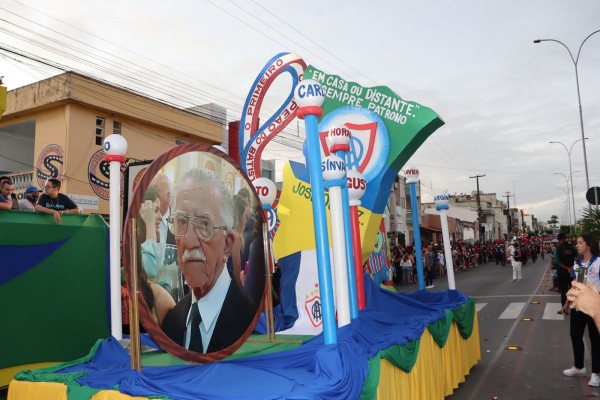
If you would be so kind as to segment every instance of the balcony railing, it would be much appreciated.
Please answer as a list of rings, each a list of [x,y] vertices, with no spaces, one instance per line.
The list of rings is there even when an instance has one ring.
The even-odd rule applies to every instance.
[[[16,192],[23,191],[29,186],[34,185],[34,179],[35,169],[21,171],[16,173],[6,174],[11,180],[14,184],[14,188]]]

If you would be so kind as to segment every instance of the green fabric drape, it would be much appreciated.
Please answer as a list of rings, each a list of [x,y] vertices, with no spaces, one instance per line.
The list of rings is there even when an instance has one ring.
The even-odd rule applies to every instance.
[[[375,356],[369,359],[369,374],[364,382],[363,391],[360,398],[362,400],[377,399],[377,390],[380,379],[380,371],[381,359],[384,358],[397,368],[407,373],[410,373],[416,362],[419,350],[420,340],[418,339],[402,345],[395,345],[387,349],[381,351]]]
[[[460,334],[464,339],[469,339],[473,331],[475,314],[475,299],[470,299],[469,301],[456,308],[453,312],[453,319],[456,323]]]
[[[380,352],[381,358],[384,358],[396,367],[407,373],[410,373],[416,361],[418,355],[420,344],[420,339],[417,339],[402,345],[395,345]]]
[[[453,319],[453,312],[450,310],[445,310],[445,317],[431,324],[427,324],[427,328],[434,340],[440,348],[443,348],[448,338]]]
[[[381,351],[377,355],[369,359],[368,363],[369,367],[369,374],[366,378],[363,385],[363,391],[361,394],[360,400],[373,400],[377,399],[377,389],[379,384],[380,378]]]

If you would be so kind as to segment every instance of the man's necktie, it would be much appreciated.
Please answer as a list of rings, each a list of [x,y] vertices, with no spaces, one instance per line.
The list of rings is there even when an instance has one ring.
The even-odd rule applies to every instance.
[[[196,302],[192,304],[190,317],[191,331],[191,335],[190,339],[189,350],[202,353],[203,349],[202,339],[200,331],[199,326],[201,322],[201,316],[199,312],[198,303]]]

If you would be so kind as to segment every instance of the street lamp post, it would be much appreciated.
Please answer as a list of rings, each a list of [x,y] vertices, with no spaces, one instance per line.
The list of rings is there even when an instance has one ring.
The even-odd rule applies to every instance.
[[[555,172],[554,174],[556,175],[560,175],[565,179],[566,185],[566,191],[568,206],[569,221],[571,221],[571,215],[570,217],[571,211],[570,199],[569,190],[569,180],[564,173]],[[571,173],[575,174],[581,171],[579,171],[578,169],[578,171],[574,171]],[[574,206],[574,198],[573,200],[573,208]],[[565,189],[561,187],[560,189],[565,190]],[[568,224],[571,225],[571,222]]]
[[[570,214],[569,207],[568,192],[566,192],[565,188],[561,187],[558,187],[556,188],[561,190],[566,194],[566,198],[563,198],[563,203],[564,209],[567,214],[569,222],[570,222],[570,219],[569,212]],[[563,215],[564,217],[564,214]]]
[[[570,228],[572,224],[571,221],[570,210],[570,206],[568,186],[568,180],[567,183],[567,189],[564,188],[560,186],[556,188],[562,190],[566,197],[567,198],[562,200],[564,201],[566,200],[566,209],[568,220],[568,221]]]
[[[600,30],[596,30],[587,36],[583,41],[579,47],[576,58],[574,58],[572,53],[568,47],[562,42],[558,40],[554,39],[540,39],[534,40],[534,43],[539,43],[545,41],[551,41],[556,42],[562,45],[567,50],[574,65],[577,89],[580,119],[581,135],[583,143],[583,150],[584,160],[586,179],[586,189],[590,189],[589,179],[587,159],[585,141],[585,137],[583,119],[581,102],[580,93],[578,73],[578,63],[582,47],[587,40],[593,35],[600,32]],[[598,204],[598,194],[595,192],[596,199],[595,197],[596,204]]]
[[[563,143],[559,141],[551,141],[548,143],[555,144],[559,144],[563,146],[567,152],[568,156],[569,166],[569,172],[571,187],[571,193],[573,208],[573,224],[576,225],[575,203],[574,196],[572,172],[571,153],[575,144],[580,141],[583,141],[585,150],[585,139],[589,139],[584,137],[573,142],[570,149]],[[586,165],[586,175],[587,173],[587,163]],[[568,190],[568,184],[567,187]]]

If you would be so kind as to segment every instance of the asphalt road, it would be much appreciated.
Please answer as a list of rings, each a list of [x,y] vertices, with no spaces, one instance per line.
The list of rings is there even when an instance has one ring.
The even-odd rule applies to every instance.
[[[569,330],[569,317],[556,314],[560,307],[560,298],[558,294],[549,290],[552,286],[549,268],[549,257],[523,266],[523,282],[512,282],[512,269],[509,265],[502,267],[492,262],[455,274],[456,288],[477,301],[481,349],[481,360],[470,372],[464,381],[447,400],[480,400],[484,399],[513,400],[538,400],[594,398],[600,396],[600,389],[587,386],[589,377],[566,377],[561,372],[572,365],[573,359]],[[447,278],[437,278],[434,282],[437,291],[448,289]],[[591,361],[589,353],[589,339],[586,332],[585,340],[586,346],[585,364],[591,374]],[[399,291],[416,290],[416,285],[398,287]],[[506,346],[518,346],[520,350],[507,350]],[[528,322],[522,318],[532,318]]]

